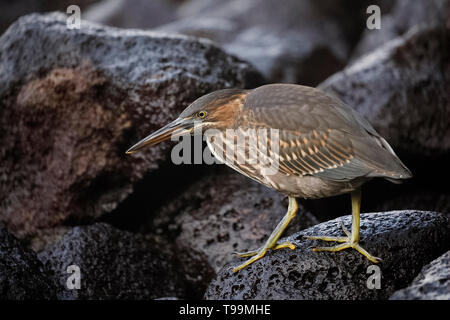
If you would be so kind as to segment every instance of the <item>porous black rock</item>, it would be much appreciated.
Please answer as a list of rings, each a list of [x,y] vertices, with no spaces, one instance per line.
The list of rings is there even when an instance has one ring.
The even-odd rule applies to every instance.
[[[450,251],[447,252],[424,267],[420,273],[408,287],[395,292],[390,298],[392,300],[450,300]]]
[[[188,294],[186,282],[181,267],[177,266],[172,257],[168,256],[155,246],[152,242],[141,235],[137,235],[116,229],[107,224],[99,223],[87,226],[75,227],[64,235],[61,240],[47,247],[37,255],[48,269],[58,285],[57,299],[151,299],[169,296],[184,297]],[[74,271],[68,270],[68,266],[76,266],[80,272],[80,288],[67,287],[68,279],[72,283],[73,279],[69,279]]]
[[[0,300],[47,300],[56,298],[56,284],[52,279],[50,273],[38,259],[36,255],[32,250],[25,248],[23,244],[6,230],[4,226],[0,225]]]
[[[323,223],[299,232],[281,240],[291,241],[298,247],[294,250],[284,249],[269,253],[262,259],[236,273],[231,270],[241,262],[237,260],[223,268],[211,283],[205,295],[205,299],[382,299],[387,299],[397,290],[408,285],[425,264],[449,249],[450,245],[450,231],[449,220],[441,214],[433,212],[417,211],[394,211],[388,212],[361,214],[361,245],[369,252],[384,260],[375,266],[363,256],[354,250],[347,249],[340,252],[312,252],[312,246],[330,246],[335,244],[321,241],[304,240],[303,235],[330,235],[339,236],[343,235],[338,219]],[[377,270],[368,268],[379,268],[381,278],[380,289],[376,289],[377,282],[372,277]],[[351,216],[346,216],[342,218],[345,225],[350,228]]]
[[[64,224],[85,223],[111,211],[131,193],[135,185],[146,174],[156,170],[170,159],[169,145],[164,143],[131,157],[125,155],[125,151],[140,139],[172,120],[190,103],[200,96],[223,87],[250,87],[261,81],[260,75],[246,63],[225,53],[209,41],[145,31],[120,29],[93,24],[83,20],[81,29],[67,29],[66,15],[59,13],[24,15],[0,37],[0,134],[2,141],[0,148],[0,219],[16,236],[25,237],[41,229],[51,228]]]

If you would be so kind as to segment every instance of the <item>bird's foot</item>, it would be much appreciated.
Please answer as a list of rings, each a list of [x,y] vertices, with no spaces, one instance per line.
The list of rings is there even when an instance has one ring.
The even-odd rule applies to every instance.
[[[346,235],[345,237],[325,236],[305,236],[303,237],[309,240],[317,240],[328,241],[341,242],[342,244],[330,247],[317,247],[312,250],[316,252],[324,251],[335,252],[343,250],[343,249],[352,248],[356,250],[366,257],[369,260],[374,263],[377,263],[381,261],[381,259],[373,256],[360,246],[358,241],[352,240],[351,233],[347,230],[341,220],[340,223],[341,227]]]
[[[316,236],[304,236],[304,238],[311,240],[317,240],[330,241],[343,242],[340,244],[335,246],[329,247],[319,247],[313,248],[313,252],[319,252],[324,251],[335,252],[343,250],[348,248],[352,248],[356,250],[366,257],[369,260],[374,263],[377,263],[381,261],[381,259],[370,254],[365,249],[361,247],[357,241],[352,241],[350,237],[338,237]]]
[[[241,253],[237,252],[233,253],[235,254],[239,257],[252,257],[239,266],[234,268],[233,271],[236,272],[243,269],[244,268],[249,265],[265,256],[266,252],[269,250],[276,250],[284,248],[289,248],[293,251],[296,247],[293,243],[289,242],[281,242],[283,243],[278,243],[274,246],[270,248],[271,247],[263,247],[259,248],[259,249]]]
[[[256,250],[253,250],[245,252],[234,252],[235,255],[242,258],[245,257],[250,257],[256,255],[264,249],[266,249],[263,247],[260,248]],[[293,243],[289,242],[284,242],[282,243],[277,243],[274,247],[270,248],[266,248],[271,250],[276,250],[284,248],[289,248],[293,251],[296,247]]]

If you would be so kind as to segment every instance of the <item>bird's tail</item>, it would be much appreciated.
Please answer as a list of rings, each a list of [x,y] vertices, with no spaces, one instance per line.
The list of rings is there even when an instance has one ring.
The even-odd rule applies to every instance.
[[[380,136],[377,136],[376,139],[379,144],[385,152],[381,152],[385,154],[379,155],[389,161],[384,161],[383,168],[379,169],[380,176],[391,182],[397,184],[401,183],[406,179],[412,178],[412,173],[406,166],[399,158],[386,140]]]
[[[405,166],[385,139],[378,135],[370,134],[370,136],[355,138],[352,141],[356,150],[358,150],[357,158],[364,160],[365,165],[369,170],[368,177],[377,177],[384,178],[394,183],[401,183],[403,179],[408,179],[412,177],[411,171]],[[373,146],[368,148],[371,144],[376,144],[377,147]]]

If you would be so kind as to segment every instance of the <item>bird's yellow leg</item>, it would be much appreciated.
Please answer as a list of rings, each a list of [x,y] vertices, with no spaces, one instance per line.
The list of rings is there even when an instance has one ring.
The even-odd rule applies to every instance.
[[[346,237],[338,237],[316,236],[305,236],[306,239],[313,240],[318,240],[331,241],[342,242],[342,244],[336,246],[330,247],[317,247],[312,250],[318,252],[321,251],[328,251],[335,252],[343,250],[343,249],[352,248],[356,250],[366,257],[369,260],[374,263],[378,263],[381,259],[373,256],[369,253],[363,248],[359,245],[360,235],[360,214],[361,192],[359,189],[351,193],[352,205],[352,229],[350,234],[345,227],[341,221],[341,226],[346,234]]]
[[[266,242],[264,246],[257,250],[241,253],[235,253],[240,257],[252,257],[237,267],[233,269],[234,273],[242,269],[265,256],[266,252],[270,249],[271,250],[275,250],[285,248],[295,249],[295,245],[290,242],[276,243],[288,225],[292,220],[295,216],[298,210],[298,206],[295,198],[289,197],[289,204],[288,209],[286,214],[283,218],[278,224]]]

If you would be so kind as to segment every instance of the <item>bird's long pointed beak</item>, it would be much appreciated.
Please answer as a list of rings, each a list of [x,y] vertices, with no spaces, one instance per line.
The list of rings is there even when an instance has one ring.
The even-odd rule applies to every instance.
[[[134,145],[126,151],[126,154],[131,154],[149,145],[151,146],[174,137],[189,133],[193,130],[194,124],[192,121],[178,118],[177,119],[149,135]]]

